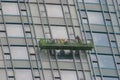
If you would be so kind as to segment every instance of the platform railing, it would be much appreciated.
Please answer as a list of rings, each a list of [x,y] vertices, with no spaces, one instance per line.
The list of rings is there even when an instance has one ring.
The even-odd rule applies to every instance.
[[[42,49],[62,49],[75,50],[92,50],[93,46],[94,47],[92,43],[92,41],[79,40],[73,39],[68,40],[62,39],[40,39],[39,43],[39,47]]]

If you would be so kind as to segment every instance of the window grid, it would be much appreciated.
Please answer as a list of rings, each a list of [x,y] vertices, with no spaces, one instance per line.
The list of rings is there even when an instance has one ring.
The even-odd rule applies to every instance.
[[[24,1],[13,0],[9,1],[5,0],[4,2],[3,0],[1,1],[5,3],[14,2],[16,5],[17,3],[19,13],[16,15],[6,15],[3,13],[3,9],[1,5],[0,13],[2,18],[1,24],[5,25],[4,26],[4,29],[1,30],[0,33],[2,37],[1,42],[4,44],[0,47],[6,47],[8,48],[8,52],[3,53],[3,60],[5,65],[5,71],[8,79],[15,80],[17,80],[16,77],[15,69],[17,68],[15,64],[15,61],[13,57],[12,52],[10,47],[19,47],[17,46],[25,47],[27,50],[28,60],[27,59],[23,60],[23,62],[28,61],[28,63],[27,69],[29,69],[33,80],[39,80],[37,79],[44,80],[46,79],[46,73],[45,71],[49,69],[49,70],[51,74],[51,79],[55,80],[57,79],[61,80],[63,79],[64,80],[64,76],[62,75],[62,71],[66,71],[70,70],[75,72],[75,79],[87,79],[87,76],[91,75],[90,80],[93,80],[92,75],[95,75],[94,80],[96,76],[97,77],[97,73],[94,71],[93,66],[86,65],[85,67],[85,64],[82,56],[82,52],[80,51],[78,55],[80,56],[76,57],[76,54],[74,54],[74,51],[70,51],[72,52],[72,59],[70,60],[72,64],[73,67],[70,69],[66,69],[61,67],[60,63],[65,61],[63,59],[63,61],[59,59],[56,52],[53,51],[55,54],[55,59],[52,58],[50,52],[48,51],[43,54],[44,51],[40,50],[38,45],[39,37],[35,37],[37,36],[35,26],[41,27],[42,31],[41,33],[44,34],[40,36],[40,37],[47,38],[53,38],[53,34],[51,28],[51,26],[58,27],[64,27],[66,30],[68,40],[69,39],[73,38],[80,33],[82,33],[80,35],[81,39],[83,39],[87,40],[87,36],[86,38],[85,34],[86,36],[89,31],[90,35],[90,39],[93,39],[93,33],[99,33],[99,31],[94,32],[92,26],[89,20],[88,13],[89,12],[96,12],[94,11],[90,11],[87,6],[89,4],[82,0],[82,2],[83,6],[86,17],[84,17],[82,18],[80,6],[79,9],[77,5],[76,4],[76,1],[76,0],[72,1],[75,3],[70,2],[67,0],[63,0],[57,1],[54,3],[42,0],[43,1],[36,0]],[[114,31],[114,27],[111,16],[112,13],[109,7],[107,7],[107,11],[106,11],[103,9],[104,5],[106,5],[109,6],[107,2],[103,5],[101,1],[99,0],[99,3],[96,4],[100,4],[101,13],[104,21],[105,29],[105,33],[107,34],[109,41],[108,41],[110,45],[110,49],[112,52],[111,56],[114,58],[116,67],[115,69],[119,70],[117,66],[119,66],[116,59],[116,54],[114,54],[113,49],[116,48],[118,52],[120,52],[119,49],[118,45],[115,46],[117,47],[113,47],[115,42],[116,45],[118,42],[116,38],[117,32]],[[55,23],[49,22],[51,21],[51,17],[48,16],[47,8],[46,6],[49,5],[59,5],[62,10],[63,18],[60,17],[60,19],[62,19],[64,24],[60,24],[53,22]],[[105,75],[102,74],[102,71],[98,62],[98,53],[101,54],[97,49],[97,45],[94,50],[86,52],[90,54],[85,54],[87,57],[86,63],[90,64],[95,63],[97,63],[99,71],[100,71],[100,75],[102,79],[103,80]],[[23,32],[22,32],[24,35],[20,37],[16,36],[14,37],[10,37],[8,34],[7,25],[9,26],[10,24],[19,25],[23,26],[22,27]],[[74,10],[73,8],[77,9],[78,8],[80,11],[79,16],[80,14],[80,21],[79,25],[75,25],[73,15],[75,13],[71,13],[72,10]],[[116,3],[112,0],[113,4],[112,3],[115,13],[115,15],[118,19],[119,14],[115,12],[117,11],[115,4],[119,4],[117,3]],[[31,4],[34,4],[37,10],[35,14],[37,14],[37,18],[32,11]],[[49,59],[46,59],[46,60],[48,62],[48,66],[49,67],[45,66],[45,61],[42,57],[44,54]],[[92,61],[90,55],[94,54],[94,53],[91,52],[95,52],[96,61]],[[67,15],[70,17],[66,17],[66,13],[64,9],[66,6],[68,9]],[[109,13],[108,14],[110,17],[110,19],[105,18],[105,13]],[[11,69],[11,71],[13,74],[14,75],[9,75],[8,73],[8,69]],[[113,34],[115,38],[115,40],[112,40],[110,37],[111,34]],[[17,19],[19,18],[21,19],[17,21],[10,18],[12,16]],[[17,41],[14,43],[13,43],[15,40],[20,39],[24,41],[20,41],[22,42]],[[107,22],[111,22],[111,26],[107,26]],[[48,32],[46,34],[45,29],[46,26],[48,28]],[[82,72],[83,77],[79,76],[80,72]],[[19,67],[19,69],[25,69],[25,67]],[[41,5],[42,5],[44,9],[45,10],[41,11],[42,9]],[[77,32],[78,30],[77,29],[81,30],[79,32],[78,34]],[[37,75],[35,75],[35,72],[38,71]],[[20,6],[21,4],[25,6],[24,7]],[[40,15],[42,14],[43,12],[45,16]],[[93,73],[90,70],[92,67]],[[55,66],[53,64],[53,61],[56,66],[56,69]],[[83,20],[87,21],[86,22],[85,24]],[[87,66],[88,66],[89,69],[85,68]],[[56,20],[58,19],[56,16],[54,19],[56,18]],[[70,27],[72,31],[69,31]],[[32,54],[31,52],[31,48],[33,48],[32,50]],[[81,66],[81,69],[77,66]],[[107,27],[112,27],[110,29]],[[11,65],[6,65],[9,63]],[[59,75],[54,75],[56,73]],[[118,21],[118,25],[120,25]],[[86,74],[91,73],[88,75]],[[77,7],[75,7],[75,5],[76,5]],[[118,70],[117,73],[119,73]],[[73,76],[70,77],[73,78]],[[102,29],[101,32],[102,34]],[[102,53],[105,54],[107,53]],[[7,60],[9,59],[10,61]],[[57,72],[54,71],[56,70]],[[9,16],[9,20],[8,18]],[[43,20],[44,18],[44,22]]]
[[[86,6],[84,0],[82,0],[83,2],[82,1],[83,7],[85,10],[86,19],[86,23],[88,23],[90,33],[92,33],[88,19],[87,11]],[[83,33],[85,37],[86,34],[85,30],[84,26],[85,28],[84,24],[85,25],[82,20],[81,10],[78,2],[78,5],[79,9],[78,9],[80,13],[79,13],[81,20],[81,24],[83,28]],[[94,68],[90,68],[93,70],[93,74],[95,74],[94,70],[92,69]],[[91,36],[93,35],[91,34],[90,34]],[[85,38],[86,40],[86,37]],[[90,58],[90,55],[89,56]],[[91,61],[90,60],[90,62],[91,62]],[[91,74],[92,74],[92,73],[91,72]],[[85,74],[84,73],[84,75],[85,75]],[[91,78],[92,78],[92,77],[91,76]],[[95,77],[94,78],[95,80]]]
[[[5,35],[6,37],[5,38],[7,42],[8,53],[7,54],[9,58],[8,60],[6,59],[5,60],[5,55],[6,55],[2,50],[3,54],[3,58],[5,66],[5,70],[7,77],[6,75],[7,79],[12,78],[14,79],[12,80],[16,80],[14,76],[16,76],[15,75],[13,63],[11,53],[10,46],[7,33],[6,32],[6,23],[4,17],[5,17],[3,13],[3,11],[1,8],[0,12],[1,10],[2,21],[3,19],[2,23],[3,22],[5,30]],[[7,71],[9,67],[13,68],[12,69],[13,75],[11,78],[9,75]],[[9,62],[8,61],[9,59],[10,61],[10,66],[8,66],[5,65]],[[2,41],[1,42],[2,48],[4,48],[4,44],[3,46]],[[1,7],[2,8],[2,5],[0,5]],[[0,2],[1,4],[1,0]]]
[[[113,51],[112,43],[113,41],[110,39],[110,37],[109,37],[112,33],[109,32],[109,29],[107,28],[108,26],[106,25],[106,21],[105,21],[105,15],[104,15],[106,13],[103,8],[105,6],[103,4],[102,5],[100,0],[100,4],[101,4],[101,10],[104,17],[105,26],[106,26],[106,33],[108,34],[108,37],[109,37],[109,43],[110,43],[110,47],[112,51],[112,54],[111,55],[112,55],[115,61],[115,55]],[[83,8],[87,12],[89,11],[87,10],[88,7],[87,8],[85,8],[88,4],[83,3],[84,2],[84,0],[82,0],[81,5],[83,3],[83,5],[85,5],[85,7]],[[115,33],[114,36],[116,36],[116,33],[113,28],[114,26],[112,22],[112,29],[114,34]],[[108,14],[110,14],[111,16],[112,12],[110,12],[109,7],[107,9],[108,10]],[[89,31],[91,34],[94,33],[91,31],[92,29],[89,29],[89,28],[87,30],[89,30]],[[113,4],[114,7],[116,7],[115,4],[114,0],[111,1],[113,2],[114,4]],[[119,51],[118,49],[120,48],[118,46],[116,46],[117,48],[116,49]],[[106,2],[107,7],[109,5],[107,5],[108,4],[108,2]],[[95,52],[96,56],[98,55],[96,53],[98,52]],[[79,9],[79,12],[81,13],[80,9]],[[116,66],[116,61],[113,62],[115,63]],[[88,23],[87,25],[91,25]],[[116,8],[114,8],[114,11]],[[83,24],[83,22],[80,23]],[[115,38],[115,41],[116,41],[116,38]],[[117,73],[118,73],[118,70],[117,70]],[[96,74],[93,72],[93,74]],[[117,12],[117,10],[115,12]],[[117,15],[119,14],[117,13]],[[110,18],[112,17],[110,16]],[[111,19],[109,21],[111,21]],[[117,67],[115,69],[117,69]],[[100,74],[102,76],[102,74]],[[118,19],[118,16],[117,16]],[[119,20],[117,19],[117,20]],[[84,31],[84,32],[86,32]],[[98,32],[98,33],[100,33]],[[86,18],[87,19],[87,18]],[[107,20],[108,21],[108,20]],[[89,26],[90,27],[90,26]],[[85,29],[84,29],[85,30]],[[96,31],[97,32],[97,31]],[[93,37],[92,37],[93,38]],[[104,76],[104,75],[103,76]],[[118,75],[117,76],[118,76]]]
[[[108,28],[106,27],[107,31],[108,31],[108,37],[109,37],[110,48],[111,48],[112,53],[113,53],[113,47],[111,45],[110,35],[109,34]],[[108,5],[108,2],[106,1],[107,8],[109,12],[108,14],[109,14],[110,18],[111,19],[111,12],[110,12],[109,5]],[[117,69],[117,66],[116,66],[115,55],[113,54],[113,58],[114,58],[114,64],[115,64],[116,69]],[[114,26],[113,26],[113,22],[111,20],[112,30]],[[117,72],[117,76],[119,73]],[[115,33],[114,30],[113,31]],[[106,25],[107,26],[107,25]],[[118,70],[117,70],[118,71]]]

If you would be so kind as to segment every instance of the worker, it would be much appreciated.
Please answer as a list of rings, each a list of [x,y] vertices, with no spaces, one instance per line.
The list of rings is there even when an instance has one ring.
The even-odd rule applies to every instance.
[[[61,39],[59,39],[58,43],[62,44],[63,42],[63,40]]]
[[[77,39],[78,42],[80,43],[81,40],[78,35],[74,38]]]

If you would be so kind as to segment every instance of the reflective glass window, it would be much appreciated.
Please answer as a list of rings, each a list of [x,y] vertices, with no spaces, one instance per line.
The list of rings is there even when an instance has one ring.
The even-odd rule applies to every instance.
[[[36,38],[43,38],[43,35],[42,26],[38,26],[36,25],[34,26],[35,30]]]
[[[6,75],[7,77],[5,70],[0,69],[0,80],[7,80],[7,78]]]
[[[118,78],[113,78],[103,77],[103,80],[118,80]]]
[[[61,74],[62,80],[77,80],[76,72],[74,71],[61,71]]]
[[[112,3],[113,0],[107,0],[105,1],[109,4],[113,4],[113,1]]]
[[[87,12],[88,16],[89,23],[92,24],[104,24],[102,13],[98,12]]]
[[[84,2],[87,3],[99,3],[99,0],[84,0]],[[83,0],[79,0],[77,1],[82,2]]]
[[[3,13],[9,15],[19,15],[19,11],[17,3],[2,3]]]
[[[12,59],[28,59],[28,56],[26,47],[10,47],[11,51]]]
[[[17,69],[15,71],[16,80],[33,80],[31,70],[19,69],[21,70]]]
[[[20,25],[6,25],[7,27],[6,26],[8,36],[11,37],[23,37],[24,36],[22,26]]]
[[[87,3],[99,3],[99,0],[83,0]]]
[[[53,80],[51,71],[49,70],[44,70],[45,78],[45,80]]]
[[[103,4],[106,4],[106,0],[101,0],[99,1]]]
[[[61,6],[57,5],[46,5],[47,9],[48,17],[63,17]],[[53,13],[54,13],[54,14],[53,15]]]
[[[115,66],[114,61],[112,56],[106,55],[98,55],[99,64],[101,68],[115,68]]]
[[[94,44],[98,46],[109,46],[109,43],[107,34],[97,33],[93,33],[93,36]]]
[[[112,20],[111,18],[113,25],[118,25],[116,14],[113,14],[112,12],[111,16]]]
[[[65,27],[53,26],[51,26],[52,35],[54,39],[67,39],[67,32]]]
[[[39,16],[38,7],[36,4],[30,4],[30,8],[31,10],[32,16]]]
[[[120,35],[116,35],[117,40],[118,44],[119,48],[120,46]]]
[[[71,5],[70,9],[71,17],[73,18],[77,18],[75,7],[72,7]]]

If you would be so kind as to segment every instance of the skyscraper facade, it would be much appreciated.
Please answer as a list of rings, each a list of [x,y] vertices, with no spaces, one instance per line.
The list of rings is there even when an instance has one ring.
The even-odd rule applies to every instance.
[[[120,23],[120,0],[0,0],[0,80],[69,80],[120,80]],[[43,39],[56,40],[72,40],[76,39],[76,35],[82,41],[86,42],[91,42],[95,47],[91,50],[76,50],[66,49],[68,50],[60,49],[41,49],[39,46],[39,40]]]
[[[93,76],[95,77],[95,80],[119,80],[120,78],[120,63],[119,65],[120,59],[119,53],[120,47],[119,49],[120,44],[118,43],[120,43],[119,39],[120,35],[119,36],[120,30],[120,22],[119,18],[120,14],[120,0],[78,0],[78,9],[80,17],[80,21],[82,28],[82,30],[84,34],[86,39],[92,39],[94,44],[94,48],[90,53],[90,57],[91,61],[90,61],[92,65]]]

